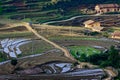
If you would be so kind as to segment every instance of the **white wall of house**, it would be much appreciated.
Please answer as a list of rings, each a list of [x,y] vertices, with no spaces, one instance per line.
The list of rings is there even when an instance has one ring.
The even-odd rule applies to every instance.
[[[85,24],[85,27],[89,28],[96,27],[100,27],[100,22],[95,22],[91,24]]]

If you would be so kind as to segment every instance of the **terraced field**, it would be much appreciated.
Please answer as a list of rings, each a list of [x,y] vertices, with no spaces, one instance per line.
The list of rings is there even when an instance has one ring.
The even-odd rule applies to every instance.
[[[84,46],[72,46],[70,47],[69,47],[71,54],[75,57],[80,57],[81,54],[86,54],[84,55],[89,56],[95,54],[99,54],[100,52],[101,51],[92,47]]]
[[[54,47],[45,42],[46,41],[41,40],[37,39],[39,40],[34,40],[30,43],[22,46],[20,48],[22,52],[22,54],[18,56],[20,57],[27,56],[31,55],[40,54],[47,51],[55,49]]]
[[[47,9],[44,9],[46,6],[50,4],[51,0],[26,0],[22,2],[21,0],[20,2],[9,0],[4,0],[6,1],[2,1],[1,6],[3,10],[2,10],[3,12],[2,17],[5,18],[13,19],[18,20],[29,21],[27,22],[32,21],[34,23],[42,23],[48,21],[55,20],[59,20],[68,18],[72,16],[82,14],[79,11],[79,9],[70,8],[70,9],[68,8],[67,12],[64,14],[63,15],[60,11],[60,9],[56,9],[52,8],[45,10]]]
[[[92,20],[97,21],[101,23],[101,26],[106,27],[119,27],[120,23],[120,15],[102,15],[100,16],[85,16],[81,17],[83,16],[73,19],[74,20],[65,21],[61,22],[51,23],[53,25],[66,26],[72,26],[70,25],[75,26],[80,26],[81,27],[85,25],[82,23],[88,20]]]

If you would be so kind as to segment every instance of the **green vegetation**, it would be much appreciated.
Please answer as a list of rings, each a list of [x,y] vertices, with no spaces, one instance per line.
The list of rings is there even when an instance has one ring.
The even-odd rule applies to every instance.
[[[70,48],[69,46],[70,52],[76,59],[77,59],[81,61],[87,61],[85,59],[90,56],[94,54],[99,54],[100,52],[100,51],[94,48],[86,46],[71,46]]]
[[[11,61],[11,65],[16,66],[18,62],[16,58],[12,58]]]
[[[0,62],[7,60],[7,57],[4,53],[0,52]]]
[[[85,12],[84,10],[82,13],[81,7],[85,7],[83,8],[90,6],[88,12],[92,10],[95,5],[101,3],[99,4],[106,3],[120,3],[118,0],[116,1],[110,0],[104,1],[106,0],[86,0],[88,1],[80,0],[75,1],[77,0],[20,0],[22,1],[16,0],[17,1],[9,0],[3,0],[5,1],[1,1],[0,10],[1,14],[2,12],[2,17],[7,18],[21,20],[26,21],[26,18],[28,22],[29,20],[33,22],[34,23],[43,23],[48,21],[57,20],[61,20],[69,18],[73,16],[87,14],[83,12]],[[22,6],[19,6],[20,5]]]
[[[108,51],[104,53],[99,51],[92,48],[84,47],[78,47],[80,48],[76,47],[70,48],[70,51],[73,56],[80,61],[87,62],[89,62],[96,65],[101,65],[99,66],[104,67],[111,66],[115,68],[119,68],[120,66],[119,62],[120,64],[120,58],[119,51],[117,49],[116,50],[114,46],[111,46],[109,50]]]
[[[109,37],[109,33],[106,31],[107,32],[102,32],[102,36],[108,38]]]
[[[53,46],[52,46],[45,42],[40,40],[33,40],[32,42],[21,46],[20,49],[22,52],[22,54],[18,55],[18,57],[22,57],[31,55],[36,54],[40,54],[47,51],[54,49]]]
[[[91,36],[95,36],[101,34],[98,32],[94,32],[88,31],[84,31],[84,35]]]
[[[117,49],[116,50],[114,46],[111,46],[108,53],[109,54],[108,58],[109,59],[105,61],[108,62],[103,65],[104,66],[109,65],[115,67],[116,68],[120,68],[120,63],[119,65],[120,61],[120,57],[119,52]]]
[[[73,16],[79,15],[83,15],[77,10],[71,11],[73,10],[67,11],[64,15],[58,12],[60,11],[56,9],[52,10],[39,12],[25,13],[11,14],[5,15],[6,18],[16,19],[26,21],[27,18],[27,21],[32,21],[34,23],[42,23],[50,21],[59,20],[63,20],[69,18]]]
[[[107,14],[120,14],[120,12],[107,12],[109,13],[104,13]]]
[[[12,58],[11,61],[12,62],[10,62],[14,69],[12,72],[13,73],[15,69],[17,64],[18,64],[18,62],[17,58]]]
[[[30,21],[30,20],[34,23],[41,23],[53,20],[60,20],[68,18],[76,15],[80,15],[81,14],[79,10],[80,9],[75,9],[73,8],[69,9],[69,6],[67,10],[65,9],[60,8],[56,7],[59,3],[58,1],[56,4],[56,2],[49,0],[36,1],[32,1],[24,0],[24,2],[22,1],[20,1],[26,4],[25,5],[27,6],[21,5],[25,7],[25,10],[21,9],[23,8],[21,7],[13,4],[17,2],[14,2],[10,0],[11,1],[3,1],[2,3],[3,13],[5,13],[1,16],[5,18],[18,19],[16,20]],[[61,4],[67,2],[65,1],[60,1],[63,2],[59,4]],[[3,6],[6,5],[8,6]]]
[[[0,33],[0,37],[1,39],[4,38],[10,38],[23,37],[31,37],[33,34],[30,32],[10,32],[6,33]]]
[[[0,1],[0,14],[2,14],[2,10],[3,10],[1,6],[2,5]]]
[[[92,41],[90,40],[95,41],[99,41],[100,39],[96,37],[72,37],[60,36],[54,36],[56,37],[51,37],[48,39],[53,40],[87,40],[90,41],[88,40]]]
[[[118,76],[114,79],[116,80],[120,80],[120,69],[118,69]]]

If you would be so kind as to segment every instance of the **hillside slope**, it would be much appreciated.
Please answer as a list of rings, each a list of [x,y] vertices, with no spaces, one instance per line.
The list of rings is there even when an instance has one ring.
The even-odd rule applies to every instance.
[[[94,9],[94,5],[98,4],[107,3],[120,3],[120,0],[106,0],[108,1],[104,0],[2,0],[0,3],[0,15],[1,13],[2,17],[7,18],[21,20],[27,21],[31,21],[37,23],[42,23],[47,21],[56,20],[64,19],[77,15],[86,14],[81,11],[81,8],[86,8],[86,7],[93,10]]]

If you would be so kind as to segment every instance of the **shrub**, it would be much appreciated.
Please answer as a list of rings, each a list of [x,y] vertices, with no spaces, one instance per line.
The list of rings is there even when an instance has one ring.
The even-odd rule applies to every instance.
[[[12,58],[11,61],[11,65],[16,66],[18,62],[16,58]]]
[[[108,32],[103,32],[102,35],[104,37],[109,37],[109,36]]]

